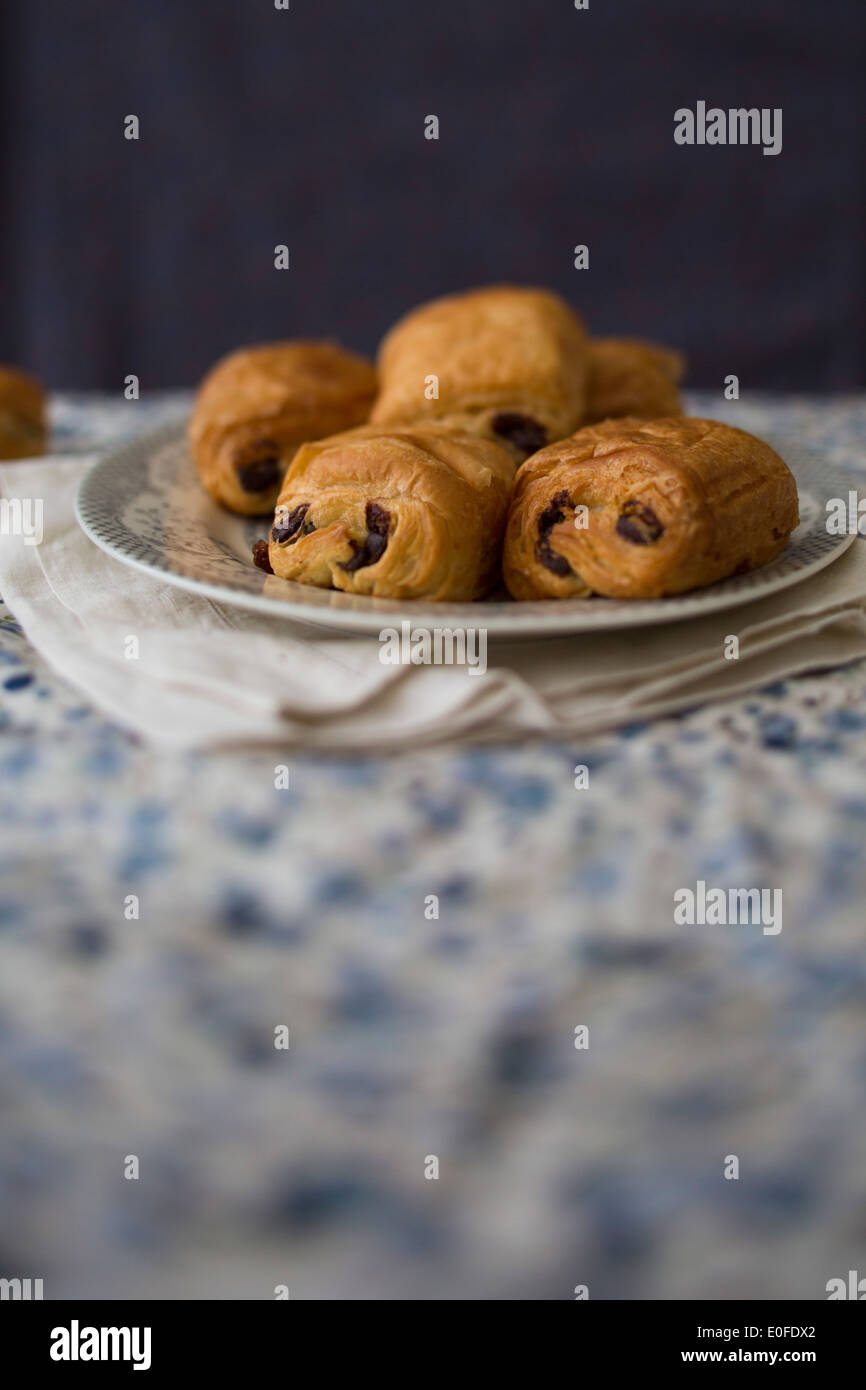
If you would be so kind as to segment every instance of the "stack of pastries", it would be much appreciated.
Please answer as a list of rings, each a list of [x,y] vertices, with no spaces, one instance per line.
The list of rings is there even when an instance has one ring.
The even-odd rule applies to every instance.
[[[381,345],[377,366],[328,342],[287,342],[242,349],[216,365],[198,391],[188,436],[203,485],[214,498],[240,515],[274,515],[268,537],[254,547],[254,560],[263,570],[300,583],[378,597],[462,602],[482,598],[504,583],[514,600],[608,597],[616,599],[655,598],[701,587],[767,563],[783,550],[798,521],[797,485],[785,463],[767,444],[729,425],[685,416],[678,389],[685,365],[679,352],[637,339],[589,339],[580,319],[561,298],[544,290],[503,286],[452,295],[412,310],[391,329]]]

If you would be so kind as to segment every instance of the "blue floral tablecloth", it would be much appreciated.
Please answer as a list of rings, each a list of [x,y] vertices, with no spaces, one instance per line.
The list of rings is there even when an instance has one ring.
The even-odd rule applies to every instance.
[[[860,663],[587,743],[419,751],[393,758],[292,756],[289,791],[274,788],[274,751],[169,757],[137,743],[94,711],[45,667],[5,609],[0,627],[2,886],[0,901],[0,1276],[44,1278],[45,1297],[270,1298],[285,1287],[292,1298],[569,1299],[584,1285],[591,1298],[824,1298],[827,1280],[866,1268],[866,847],[866,665]],[[789,434],[865,477],[866,399],[762,399],[742,405],[744,425]],[[55,408],[57,450],[93,450],[184,410],[181,396],[134,404],[61,397]],[[674,925],[672,892],[701,879],[713,885],[783,889],[784,929]],[[589,788],[575,787],[577,764],[589,767]]]

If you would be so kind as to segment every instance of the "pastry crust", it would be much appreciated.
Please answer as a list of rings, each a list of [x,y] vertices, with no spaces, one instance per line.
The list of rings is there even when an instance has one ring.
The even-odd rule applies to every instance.
[[[677,387],[685,371],[685,358],[678,352],[650,342],[636,339],[604,338],[590,340],[588,348],[586,405],[583,423],[589,424],[612,418],[631,417],[651,420],[682,414],[682,403]]]
[[[269,559],[274,574],[303,583],[360,594],[407,599],[466,600],[481,598],[498,582],[501,543],[516,466],[506,451],[488,441],[433,424],[386,431],[371,425],[302,447],[293,461],[281,491],[270,536]]]
[[[646,422],[626,419],[590,426],[531,457],[518,472],[504,546],[503,573],[509,592],[519,600],[580,597],[596,594],[622,599],[654,598],[698,588],[767,563],[783,550],[799,518],[796,484],[789,468],[769,445],[743,431],[715,421],[678,417]]]
[[[0,459],[12,459],[37,456],[45,451],[45,392],[40,382],[31,375],[11,366],[0,366]]]
[[[258,345],[233,352],[215,365],[199,389],[189,426],[189,441],[203,484],[211,496],[233,511],[247,516],[272,512],[285,472],[300,444],[361,424],[367,418],[376,390],[376,371],[368,360],[328,342],[298,341]]]
[[[435,420],[506,446],[518,462],[540,447],[573,431],[581,421],[584,405],[586,338],[581,322],[564,301],[554,294],[534,289],[500,286],[449,296],[414,309],[388,332],[378,354],[381,388],[370,421],[384,426]],[[429,399],[431,377],[438,378],[438,398]]]

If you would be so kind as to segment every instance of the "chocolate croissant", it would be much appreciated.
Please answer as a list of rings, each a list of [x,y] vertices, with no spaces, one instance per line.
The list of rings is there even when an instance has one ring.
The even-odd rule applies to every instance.
[[[681,353],[650,342],[634,339],[604,338],[590,340],[588,345],[586,403],[582,424],[589,424],[611,418],[628,418],[657,419],[682,413],[682,403],[677,387],[685,368],[685,360]]]
[[[622,599],[646,599],[685,592],[764,565],[782,551],[798,521],[797,484],[785,463],[767,444],[741,430],[714,421],[677,417],[647,422],[626,419],[590,426],[534,455],[519,469],[504,544],[503,574],[510,593],[520,600],[581,597],[596,594]]]
[[[526,288],[494,287],[446,297],[417,308],[397,323],[385,337],[378,356],[381,387],[370,421],[382,426],[436,421],[506,446],[516,461],[576,429],[583,415],[586,343],[583,325],[563,300],[551,293]]]
[[[372,363],[331,343],[298,341],[268,344],[242,349],[222,359],[210,372],[199,389],[189,426],[189,441],[204,487],[215,499],[233,511],[247,516],[272,512],[286,471],[300,443],[346,430],[366,420],[376,392],[376,376]]]
[[[45,393],[39,381],[31,375],[11,366],[0,366],[0,459],[13,459],[36,456],[45,451]]]
[[[303,583],[368,595],[406,599],[467,600],[480,598],[498,582],[502,538],[515,469],[509,453],[488,441],[431,424],[386,432],[371,425],[301,447],[282,484],[267,552],[273,574]]]

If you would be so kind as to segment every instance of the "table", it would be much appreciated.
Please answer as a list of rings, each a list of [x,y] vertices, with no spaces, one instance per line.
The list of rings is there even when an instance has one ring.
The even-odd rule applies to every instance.
[[[0,1038],[6,1071],[0,1163],[0,1275],[43,1277],[46,1297],[269,1298],[284,1284],[293,1298],[573,1298],[579,1285],[593,1298],[824,1298],[828,1279],[866,1268],[866,1137],[865,1128],[866,662],[585,743],[423,750],[393,757],[282,757],[278,750],[181,757],[158,754],[111,725],[47,669],[5,609],[0,623],[2,887],[0,902]],[[862,465],[866,399],[758,398],[747,409],[850,468]],[[784,929],[774,937],[755,927],[673,926],[672,892],[697,882],[784,890]],[[88,450],[183,411],[186,398],[169,395],[130,405],[93,397],[58,398],[57,447]],[[290,790],[274,788],[274,766],[290,762]],[[589,788],[575,788],[576,765],[589,767]]]

